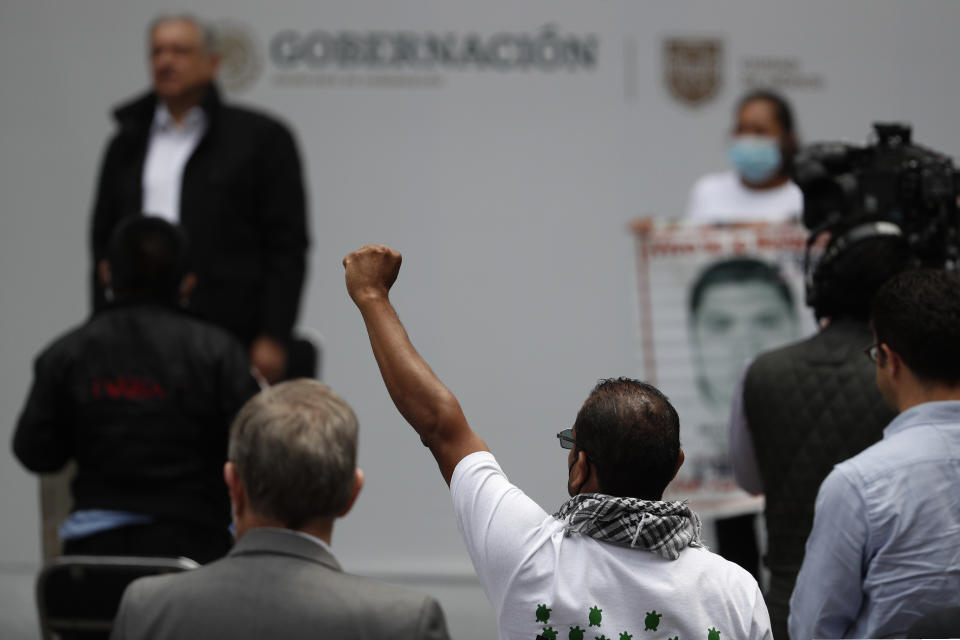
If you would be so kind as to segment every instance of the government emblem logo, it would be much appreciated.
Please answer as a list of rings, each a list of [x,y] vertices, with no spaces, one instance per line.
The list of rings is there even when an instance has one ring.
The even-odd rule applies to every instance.
[[[664,75],[665,83],[672,97],[676,100],[691,106],[699,106],[715,98],[723,84],[723,43],[720,39],[706,38],[668,38],[663,43]]]
[[[259,43],[251,31],[243,25],[233,22],[218,22],[215,27],[221,60],[218,75],[219,82],[226,92],[236,94],[246,91],[257,81],[262,71],[263,65]]]

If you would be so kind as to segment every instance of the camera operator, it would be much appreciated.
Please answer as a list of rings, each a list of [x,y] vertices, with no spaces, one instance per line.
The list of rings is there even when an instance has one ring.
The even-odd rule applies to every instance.
[[[881,438],[883,428],[892,418],[874,382],[874,369],[863,355],[863,348],[873,340],[868,320],[870,302],[880,285],[906,265],[906,252],[900,236],[874,236],[861,240],[822,264],[814,276],[819,285],[814,307],[815,315],[827,325],[813,337],[758,356],[744,376],[740,412],[735,404],[731,427],[731,458],[737,482],[750,493],[766,493],[765,515],[768,535],[766,564],[772,575],[766,598],[775,638],[787,638],[788,601],[804,556],[804,545],[812,525],[816,492],[834,464],[855,455]]]
[[[759,356],[745,373],[731,414],[731,459],[737,481],[747,491],[766,494],[765,512],[768,535],[766,563],[772,575],[766,596],[775,638],[787,638],[788,602],[805,555],[805,544],[812,527],[817,490],[835,464],[853,456],[879,440],[894,414],[887,408],[875,382],[875,370],[862,350],[874,340],[868,320],[872,298],[887,280],[912,266],[948,267],[957,255],[955,175],[950,159],[911,143],[907,125],[875,124],[876,143],[862,148],[833,142],[809,146],[795,157],[795,178],[804,195],[804,223],[811,232],[810,246],[824,232],[831,237],[813,273],[808,275],[808,301],[822,327],[814,337]]]

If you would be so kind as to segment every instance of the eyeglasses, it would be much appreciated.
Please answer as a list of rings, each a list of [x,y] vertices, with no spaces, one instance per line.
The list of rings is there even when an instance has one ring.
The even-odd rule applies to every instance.
[[[564,449],[572,449],[575,444],[575,440],[573,437],[573,432],[572,428],[567,428],[556,434],[560,442],[560,446]]]
[[[880,343],[874,343],[864,349],[863,352],[872,363],[876,364],[878,361],[880,353]]]

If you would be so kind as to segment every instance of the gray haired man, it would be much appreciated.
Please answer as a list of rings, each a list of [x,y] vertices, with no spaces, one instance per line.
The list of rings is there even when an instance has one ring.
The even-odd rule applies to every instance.
[[[435,599],[390,585],[343,573],[330,548],[334,520],[348,514],[363,484],[363,472],[356,467],[357,421],[352,408],[322,382],[300,379],[267,388],[242,407],[233,424],[224,476],[229,489],[238,541],[227,557],[192,572],[137,580],[125,592],[111,638],[167,638],[200,637],[267,638],[442,639],[449,638],[442,612]]]

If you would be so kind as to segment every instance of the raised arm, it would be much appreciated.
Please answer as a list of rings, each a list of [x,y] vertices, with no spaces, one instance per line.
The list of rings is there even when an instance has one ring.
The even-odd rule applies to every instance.
[[[421,440],[433,453],[445,481],[449,484],[455,467],[462,458],[473,452],[488,450],[484,442],[470,427],[456,398],[434,373],[412,345],[389,299],[389,291],[398,276],[402,258],[399,253],[383,245],[365,247],[348,255],[343,261],[348,292],[362,314],[374,354],[390,396],[400,412],[420,436]]]

